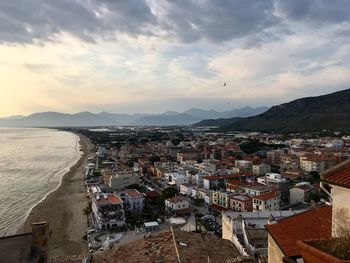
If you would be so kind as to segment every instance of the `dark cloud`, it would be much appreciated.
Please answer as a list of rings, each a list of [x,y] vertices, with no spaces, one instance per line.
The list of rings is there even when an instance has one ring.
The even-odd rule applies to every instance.
[[[310,20],[310,21],[339,23],[349,20],[350,1],[346,0],[329,1],[325,0],[256,0],[252,1],[242,0],[175,0],[153,1],[153,5],[149,5],[151,0],[27,0],[12,0],[10,1],[0,1],[0,42],[19,43],[29,43],[40,40],[55,40],[55,34],[67,32],[87,42],[94,42],[98,38],[112,39],[118,37],[118,33],[126,33],[132,36],[145,35],[157,35],[182,42],[189,43],[204,39],[213,42],[219,42],[246,37],[251,37],[247,41],[247,46],[254,45],[254,41],[263,42],[279,38],[277,30],[269,30],[273,28],[278,28],[286,18],[297,21]],[[281,17],[276,16],[276,6],[279,12],[277,12]]]
[[[281,11],[283,15],[292,20],[305,20],[316,24],[331,23],[335,23],[348,22],[350,19],[350,1],[348,0],[296,0],[279,0],[276,6]]]
[[[45,40],[52,38],[56,33],[65,32],[71,33],[77,37],[89,42],[93,42],[97,36],[102,37],[115,34],[115,32],[126,32],[132,35],[137,34],[144,33],[144,28],[151,23],[154,18],[150,11],[149,6],[142,0],[133,1],[123,0],[57,0],[53,1],[37,0],[13,0],[9,1],[0,1],[0,42],[8,42],[27,43],[33,42],[34,39]]]
[[[181,1],[159,1],[159,2],[165,13],[161,20],[162,27],[167,29],[171,33],[185,42],[190,42],[201,39],[207,39],[214,42],[220,41],[224,41],[248,35],[252,33],[259,32],[263,30],[279,23],[279,19],[273,15],[273,1],[269,0],[258,0],[254,1],[236,0],[227,1],[223,0],[209,1],[211,0],[199,1],[179,0]]]

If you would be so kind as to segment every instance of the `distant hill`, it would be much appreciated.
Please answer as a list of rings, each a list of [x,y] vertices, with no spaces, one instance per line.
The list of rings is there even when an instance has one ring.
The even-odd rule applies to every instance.
[[[257,112],[261,113],[262,111],[266,110],[266,107],[255,108],[246,107],[230,111],[218,112],[213,110],[191,109],[182,113],[174,111],[168,111],[161,114],[123,114],[104,112],[96,114],[89,112],[82,112],[74,114],[68,114],[56,112],[49,112],[35,113],[28,116],[17,116],[4,118],[0,118],[0,126],[31,127],[76,127],[99,126],[128,126],[132,125],[137,126],[159,126],[182,125],[190,125],[205,119],[209,116],[213,116],[213,118],[244,116]]]
[[[246,106],[241,108],[228,111],[219,112],[214,110],[205,110],[193,108],[189,110],[184,112],[185,113],[198,118],[202,119],[213,119],[222,118],[243,117],[248,117],[257,115],[262,113],[268,110],[269,108],[265,106],[253,108],[253,107]]]
[[[233,118],[225,118],[213,119],[209,119],[203,120],[197,123],[193,124],[194,127],[208,127],[213,126],[218,127],[235,123],[236,122],[242,118],[238,117],[235,117]]]
[[[131,125],[140,126],[161,126],[182,125],[189,125],[193,123],[198,122],[200,119],[196,117],[183,113],[178,113],[180,114],[173,115],[161,114],[163,115],[148,116],[142,117],[131,123]]]
[[[227,130],[254,131],[272,132],[309,132],[325,130],[342,131],[350,132],[350,89],[349,89],[321,96],[303,98],[279,105],[271,107],[268,111],[256,116],[241,119],[233,123],[223,123],[220,129]]]

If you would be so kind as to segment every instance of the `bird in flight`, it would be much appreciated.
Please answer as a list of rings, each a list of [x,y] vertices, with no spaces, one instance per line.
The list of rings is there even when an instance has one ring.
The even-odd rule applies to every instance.
[[[225,81],[223,86],[226,86],[226,82]]]

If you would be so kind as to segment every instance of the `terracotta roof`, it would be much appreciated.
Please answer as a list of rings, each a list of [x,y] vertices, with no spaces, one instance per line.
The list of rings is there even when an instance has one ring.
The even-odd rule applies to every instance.
[[[121,198],[113,194],[114,195],[108,195],[108,199],[111,204],[122,204],[123,202]]]
[[[300,251],[296,244],[296,241],[301,240],[318,238],[328,238],[331,236],[332,214],[332,207],[327,205],[279,220],[276,224],[265,225],[267,230],[284,254],[284,255],[289,257],[294,256],[301,255]]]
[[[255,196],[251,197],[254,199],[263,200],[268,200],[276,197],[280,194],[276,191],[269,191],[271,192],[267,192],[260,195]]]
[[[176,203],[184,201],[185,201],[187,200],[183,197],[179,196],[176,196],[171,198],[165,199],[168,201],[172,203]]]
[[[123,200],[119,197],[113,194],[98,194],[100,195],[96,195],[95,199],[98,206],[103,206],[111,204],[123,204]],[[99,196],[99,198],[96,197]]]
[[[215,204],[211,204],[209,207],[209,208],[220,211],[226,211],[229,210],[225,208]]]
[[[140,198],[145,197],[145,194],[143,193],[141,193],[135,189],[131,189],[127,191],[127,195],[132,198]]]
[[[162,195],[158,192],[154,190],[146,192],[146,195],[149,197],[158,197]]]
[[[337,185],[348,188],[350,188],[350,159],[326,171],[321,175],[322,181],[332,184]]]

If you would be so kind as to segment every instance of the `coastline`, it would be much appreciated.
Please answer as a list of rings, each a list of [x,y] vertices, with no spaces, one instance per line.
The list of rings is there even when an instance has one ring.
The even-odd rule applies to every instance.
[[[20,232],[31,232],[31,223],[41,221],[48,221],[52,233],[49,242],[50,256],[59,256],[77,254],[87,254],[87,244],[82,238],[88,228],[87,223],[86,215],[84,215],[83,210],[88,204],[84,182],[84,169],[87,164],[87,158],[93,146],[85,136],[74,133],[80,138],[79,142],[81,154],[80,159],[69,170],[62,178],[61,182],[56,189],[47,195],[36,205],[32,208],[21,228]]]

